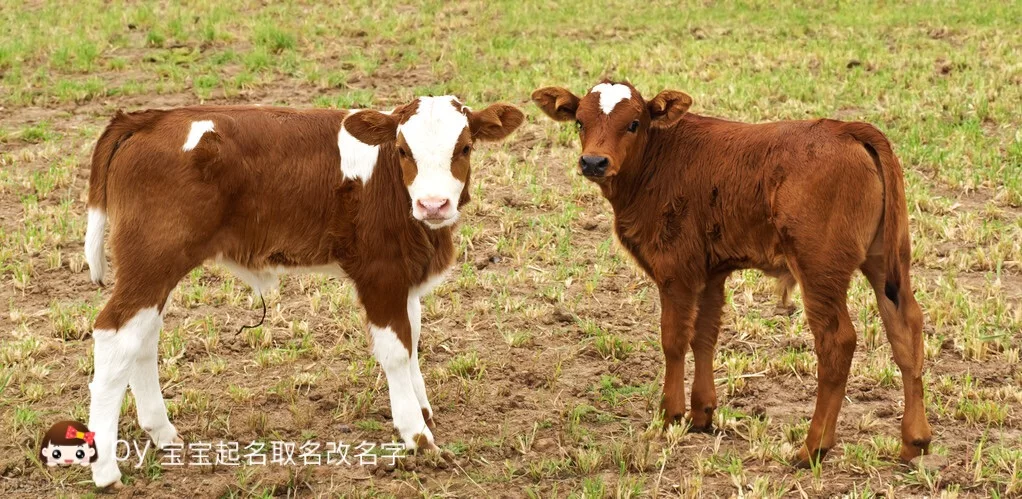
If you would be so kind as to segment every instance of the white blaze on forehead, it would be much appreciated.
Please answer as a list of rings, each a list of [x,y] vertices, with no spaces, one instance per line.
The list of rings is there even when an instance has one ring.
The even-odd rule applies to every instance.
[[[365,183],[369,180],[377,162],[379,147],[367,144],[359,140],[350,134],[342,124],[338,137],[338,143],[341,159],[341,168],[343,176],[346,180],[353,179],[358,179]],[[348,117],[352,116],[360,111],[353,111]]]
[[[205,133],[214,131],[214,123],[210,120],[192,122],[190,130],[182,149],[186,152],[195,148],[198,144],[200,140]]]
[[[467,115],[455,108],[455,96],[441,96],[439,97],[421,97],[415,114],[398,127],[398,132],[403,135],[416,162],[420,175],[424,169],[437,168],[449,169],[457,139],[468,124]]]
[[[414,205],[415,201],[426,198],[444,198],[455,206],[464,187],[464,182],[454,177],[451,171],[451,165],[455,147],[460,136],[468,125],[467,115],[455,107],[456,98],[452,96],[440,96],[438,97],[421,97],[418,102],[416,113],[398,127],[398,133],[403,136],[416,163],[417,173],[408,189]]]
[[[618,103],[623,100],[630,99],[632,95],[631,89],[627,85],[607,83],[602,83],[593,87],[591,92],[595,92],[600,94],[600,107],[604,114],[610,114]]]

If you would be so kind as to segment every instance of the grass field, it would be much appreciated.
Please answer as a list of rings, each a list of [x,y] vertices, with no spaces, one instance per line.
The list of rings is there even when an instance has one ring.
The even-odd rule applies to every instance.
[[[87,470],[43,467],[36,456],[42,432],[59,419],[87,420],[92,323],[110,291],[90,284],[82,253],[89,160],[94,142],[114,111],[208,103],[254,103],[309,107],[389,107],[423,94],[454,93],[472,107],[504,100],[520,105],[530,118],[507,143],[481,147],[474,162],[473,197],[458,231],[459,261],[448,282],[424,302],[422,365],[437,418],[437,441],[455,460],[419,455],[400,469],[313,466],[169,467],[152,455],[137,469],[124,462],[125,495],[237,497],[255,495],[626,497],[1022,496],[1022,57],[1022,4],[1015,2],[790,4],[783,2],[704,3],[642,2],[433,2],[414,8],[385,1],[299,2],[63,2],[4,0],[0,14],[0,421],[0,496],[75,496],[94,493]],[[897,464],[902,390],[871,291],[861,275],[853,283],[850,305],[860,338],[840,425],[839,444],[818,470],[795,470],[785,463],[805,436],[815,393],[816,360],[800,304],[792,314],[776,314],[773,281],[752,270],[731,277],[716,371],[720,401],[716,435],[663,432],[653,419],[663,374],[657,292],[612,237],[610,205],[573,170],[578,148],[574,127],[551,122],[527,100],[535,87],[563,84],[580,93],[604,76],[630,80],[649,97],[666,87],[689,92],[697,113],[750,121],[819,117],[869,121],[888,134],[905,167],[913,243],[913,283],[925,314],[927,408],[934,431],[934,451],[950,460],[942,472],[919,471]],[[188,441],[308,440],[391,441],[386,381],[370,356],[360,308],[349,283],[318,276],[289,277],[271,298],[266,325],[238,334],[239,326],[257,322],[262,308],[244,284],[211,265],[192,273],[174,293],[161,340],[161,377],[172,420]],[[129,395],[121,421],[122,438],[144,439]]]

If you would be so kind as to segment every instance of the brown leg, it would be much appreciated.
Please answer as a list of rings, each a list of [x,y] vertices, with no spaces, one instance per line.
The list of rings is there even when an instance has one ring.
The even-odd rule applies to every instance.
[[[691,397],[691,409],[688,416],[694,431],[712,431],[712,418],[717,402],[713,372],[713,364],[724,300],[724,285],[729,273],[724,273],[711,278],[704,289],[699,300],[694,336],[691,342],[695,363],[694,381]]]
[[[794,311],[794,307],[791,296],[793,293],[796,282],[794,277],[791,273],[785,272],[777,277],[777,281],[775,289],[779,297],[779,303],[775,309],[775,313],[782,315],[791,315]]]
[[[838,277],[842,272],[832,269],[829,275],[823,272],[809,272],[801,268],[800,276],[809,276],[799,280],[803,290],[804,304],[809,325],[814,337],[818,363],[818,388],[815,408],[805,443],[796,456],[796,466],[807,467],[820,461],[836,443],[836,427],[845,392],[852,359],[856,344],[856,334],[847,310],[846,295],[851,273]]]
[[[902,423],[902,444],[901,459],[908,461],[922,454],[929,453],[929,446],[932,436],[925,412],[923,396],[922,370],[923,364],[922,315],[920,307],[910,292],[903,293],[898,307],[886,296],[884,290],[885,282],[883,256],[870,256],[860,269],[872,285],[876,296],[881,317],[891,346],[894,359],[903,376],[905,407]]]
[[[666,365],[661,410],[664,416],[665,427],[679,421],[684,417],[686,409],[684,384],[685,380],[685,354],[694,332],[696,301],[696,293],[684,286],[676,284],[668,288],[661,287],[660,291],[662,312],[661,325],[661,336]]]

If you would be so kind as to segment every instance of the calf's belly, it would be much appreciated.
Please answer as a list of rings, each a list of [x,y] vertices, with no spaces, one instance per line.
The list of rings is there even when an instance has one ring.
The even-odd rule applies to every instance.
[[[319,274],[328,275],[343,279],[346,275],[339,264],[334,264],[307,266],[287,266],[271,265],[255,268],[245,266],[233,260],[221,256],[212,261],[223,266],[233,274],[251,287],[258,293],[266,292],[276,288],[279,282],[280,276],[286,274]]]

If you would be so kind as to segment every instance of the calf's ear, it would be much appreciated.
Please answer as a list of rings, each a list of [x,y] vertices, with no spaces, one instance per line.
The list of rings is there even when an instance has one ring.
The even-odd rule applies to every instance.
[[[559,121],[570,121],[576,119],[576,114],[580,99],[569,90],[562,87],[546,87],[537,90],[532,93],[531,98],[540,108],[543,112],[553,119]]]
[[[479,111],[468,111],[469,126],[473,140],[496,141],[503,139],[517,129],[524,120],[524,113],[513,105],[502,103],[497,103]]]
[[[683,92],[674,90],[664,90],[651,100],[647,105],[651,118],[651,122],[658,126],[669,126],[675,124],[687,112],[693,101],[689,95]]]
[[[364,143],[375,146],[395,140],[396,136],[398,123],[392,116],[373,110],[362,110],[350,115],[343,122],[344,129],[355,138]]]

